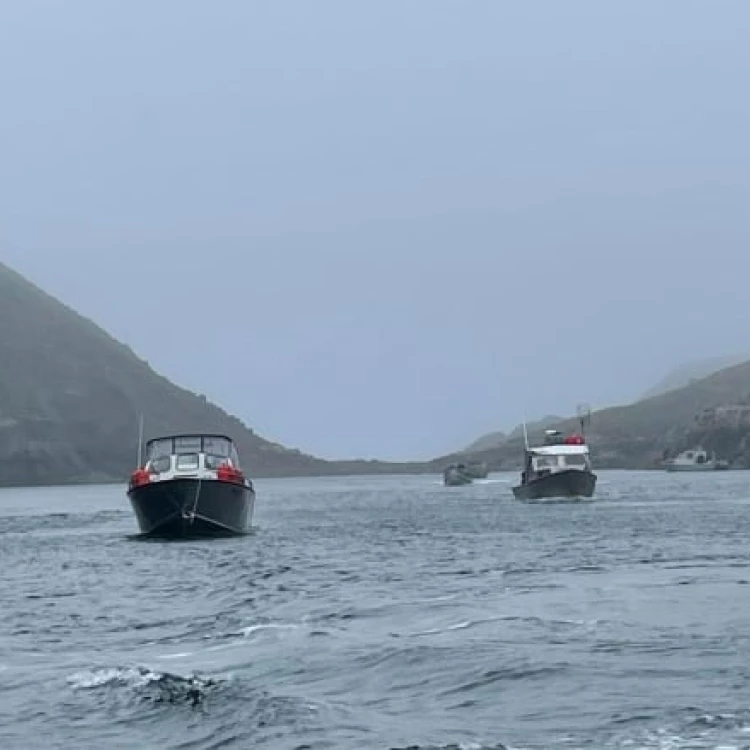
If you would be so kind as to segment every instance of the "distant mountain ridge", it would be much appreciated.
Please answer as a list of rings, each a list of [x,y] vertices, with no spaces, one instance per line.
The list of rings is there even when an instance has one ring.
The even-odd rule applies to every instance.
[[[497,433],[482,437],[467,449],[426,462],[395,463],[366,460],[327,461],[262,438],[237,418],[201,396],[171,383],[122,343],[9,268],[0,265],[0,485],[39,484],[125,480],[135,463],[139,412],[146,416],[146,437],[172,432],[205,430],[226,433],[236,441],[249,474],[254,477],[439,472],[449,462],[467,457],[487,462],[492,469],[515,469],[521,461],[523,441],[520,425],[509,434]],[[691,381],[697,370],[693,365],[680,368],[654,387],[659,392],[633,404],[594,411],[587,434],[596,466],[603,468],[645,468],[659,465],[664,454],[698,442],[732,460],[735,466],[750,466],[750,392],[750,361],[738,363]],[[565,431],[577,429],[577,419],[549,416],[528,424],[531,441],[541,440],[541,430],[552,427]],[[723,361],[719,358],[701,364],[705,370]],[[674,387],[685,376],[690,382]]]
[[[102,329],[46,293],[7,266],[0,264],[0,481],[1,485],[123,480],[135,466],[139,412],[145,415],[146,437],[180,431],[212,431],[226,433],[236,441],[244,463],[251,476],[279,476],[417,471],[419,464],[393,464],[371,461],[326,461],[261,438],[239,420],[203,397],[171,383]]]
[[[497,448],[505,442],[523,435],[523,424],[519,424],[512,429],[509,433],[499,432],[493,432],[482,436],[464,449],[465,453],[469,453]],[[533,432],[538,430],[542,430],[563,420],[563,417],[552,415],[547,415],[539,419],[527,423],[527,431]]]
[[[484,434],[465,448],[464,449],[465,453],[470,453],[478,451],[487,450],[494,448],[502,444],[507,438],[508,436],[505,432],[499,431]]]
[[[750,357],[750,353],[741,355],[725,355],[687,362],[673,369],[659,381],[645,392],[641,398],[646,399],[680,388],[728,367],[741,363]]]
[[[721,446],[723,457],[728,455],[737,467],[750,467],[750,411],[739,408],[750,403],[750,360],[723,369],[689,384],[631,404],[603,409],[592,413],[587,435],[595,464],[600,468],[652,468],[660,466],[665,454],[700,442],[706,447]],[[498,447],[469,454],[472,459],[486,461],[492,469],[515,469],[520,465],[523,449],[522,437],[508,440]],[[567,432],[579,429],[577,418],[571,417],[549,426]],[[434,467],[463,458],[468,454],[460,453],[441,457],[433,462]],[[533,443],[542,439],[537,431],[529,434]]]

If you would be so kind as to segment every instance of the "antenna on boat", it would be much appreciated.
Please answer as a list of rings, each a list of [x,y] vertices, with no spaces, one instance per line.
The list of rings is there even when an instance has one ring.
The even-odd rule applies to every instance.
[[[524,416],[523,423],[523,432],[524,438],[525,448],[528,452],[529,448],[529,443],[527,430],[527,426],[525,417]]]
[[[142,466],[142,452],[144,429],[144,416],[142,412],[139,415],[138,447],[137,464],[139,468]]]
[[[577,406],[577,414],[580,426],[581,426],[581,433],[585,438],[585,426],[590,423],[591,413],[591,409],[588,404],[582,403]]]

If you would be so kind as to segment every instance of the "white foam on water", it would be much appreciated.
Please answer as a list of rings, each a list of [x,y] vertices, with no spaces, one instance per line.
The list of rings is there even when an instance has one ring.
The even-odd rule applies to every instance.
[[[433,635],[462,630],[488,621],[482,620],[480,621],[463,621],[440,628],[434,628],[409,634],[413,637],[417,637]]]
[[[447,594],[449,595],[444,595],[426,598],[412,599],[408,601],[409,604],[426,603],[438,602],[443,601],[448,601],[457,598],[458,594]]]
[[[67,682],[77,689],[89,689],[99,687],[116,682],[126,683],[133,686],[145,685],[153,681],[159,680],[164,675],[150,670],[129,668],[125,669],[117,668],[104,668],[80,671],[68,677]]]
[[[298,629],[300,625],[287,623],[270,623],[264,624],[253,625],[243,628],[238,632],[244,637],[248,637],[254,634],[254,633],[266,630],[275,630]]]

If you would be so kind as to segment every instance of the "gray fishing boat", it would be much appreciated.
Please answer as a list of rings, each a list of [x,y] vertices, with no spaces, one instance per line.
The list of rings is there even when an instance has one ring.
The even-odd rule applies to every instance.
[[[515,498],[521,500],[537,500],[559,498],[573,499],[577,498],[590,499],[594,494],[597,478],[596,474],[592,472],[589,450],[584,434],[584,425],[589,413],[579,411],[581,433],[564,436],[557,430],[546,430],[544,445],[530,447],[524,424],[525,449],[524,454],[524,466],[520,484],[512,488]]]
[[[474,479],[464,463],[455,463],[444,468],[443,475],[443,481],[445,486],[461,486],[471,484]]]

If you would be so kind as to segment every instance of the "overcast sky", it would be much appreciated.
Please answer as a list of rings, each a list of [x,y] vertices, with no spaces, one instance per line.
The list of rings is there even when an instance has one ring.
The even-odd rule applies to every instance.
[[[458,448],[487,430],[510,427],[526,414],[572,413],[580,400],[598,407],[633,398],[684,359],[750,350],[750,4],[743,0],[502,1],[204,0],[20,0],[0,5],[0,258],[123,340],[168,377],[215,400],[270,438],[327,457],[423,458]]]

